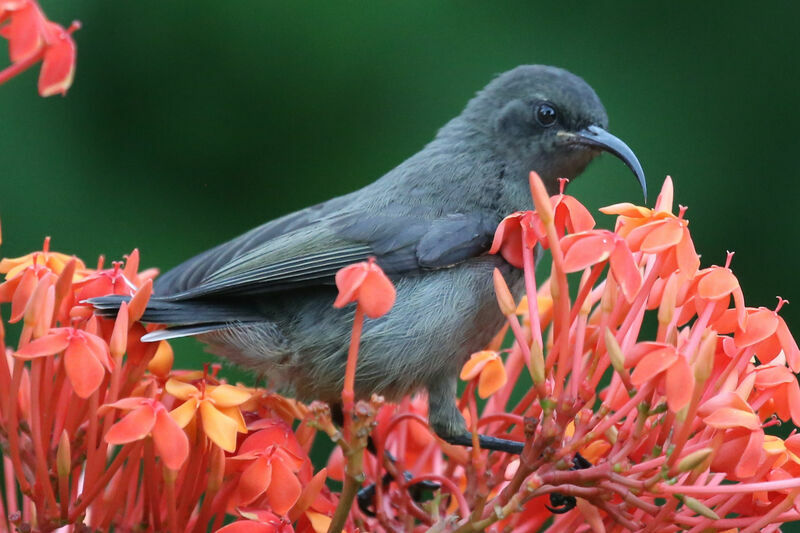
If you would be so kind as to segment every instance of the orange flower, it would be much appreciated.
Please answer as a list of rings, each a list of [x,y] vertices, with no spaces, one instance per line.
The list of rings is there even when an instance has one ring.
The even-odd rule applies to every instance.
[[[64,351],[64,363],[67,375],[77,395],[82,398],[87,398],[98,389],[104,378],[106,369],[111,372],[113,364],[110,358],[108,346],[103,339],[89,332],[69,327],[50,329],[48,334],[31,342],[16,352],[15,356],[21,359],[27,360],[56,354]]]
[[[356,302],[363,307],[364,313],[371,318],[377,318],[387,313],[395,302],[396,292],[392,283],[377,264],[374,259],[370,258],[371,260],[354,264],[341,269],[337,273],[335,279],[339,293],[334,303],[334,307],[341,308],[352,302]]]
[[[469,381],[479,376],[478,387],[478,393],[481,398],[487,398],[505,385],[507,378],[503,363],[497,352],[491,351],[481,351],[473,354],[469,360],[465,363],[460,374],[460,378],[465,381]]]
[[[187,436],[177,423],[169,414],[164,405],[155,399],[130,397],[110,404],[104,407],[127,410],[131,411],[109,429],[104,438],[110,444],[120,445],[140,440],[151,434],[156,452],[161,458],[167,468],[174,471],[179,470],[189,456],[189,444]]]
[[[640,288],[642,281],[641,273],[633,256],[624,239],[607,230],[592,230],[566,236],[560,241],[564,255],[564,267],[567,272],[575,272],[608,260],[610,265],[610,270],[620,286],[626,299],[630,302]]]
[[[678,216],[672,215],[672,181],[667,177],[654,210],[626,203],[616,204],[599,209],[606,214],[618,215],[615,233],[624,238],[633,252],[640,251],[651,254],[664,254],[663,277],[678,269],[686,279],[691,279],[699,267],[700,262],[688,229],[688,221],[683,219],[684,207]]]
[[[733,310],[726,310],[712,326],[721,333],[733,333],[735,345],[739,348],[751,348],[761,363],[768,363],[783,353],[786,362],[793,372],[800,372],[800,350],[785,321],[778,313],[782,306],[787,301],[779,298],[778,306],[773,310],[764,307],[754,308],[746,308],[746,327],[742,327],[734,318]]]
[[[631,376],[631,383],[637,387],[649,382],[656,382],[664,387],[668,406],[672,412],[677,412],[690,402],[695,383],[694,375],[685,356],[677,351],[674,346],[657,343],[642,343],[647,345],[634,352],[635,364],[630,359],[626,360],[626,367],[634,366],[634,370]],[[651,350],[642,354],[642,348]]]
[[[203,430],[210,440],[225,451],[232,452],[236,449],[236,433],[246,433],[247,431],[239,406],[250,398],[250,393],[239,388],[225,384],[217,386],[206,385],[201,381],[201,389],[170,377],[165,386],[167,392],[184,403],[171,411],[172,416],[181,428],[189,424],[199,409]]]
[[[5,274],[7,280],[15,277],[27,268],[34,265],[44,266],[59,276],[65,267],[71,260],[76,259],[76,269],[83,270],[86,268],[84,262],[72,256],[57,252],[49,251],[50,237],[46,237],[41,251],[33,252],[17,258],[3,258],[0,262],[0,273]],[[0,20],[2,20],[2,4],[0,1]]]

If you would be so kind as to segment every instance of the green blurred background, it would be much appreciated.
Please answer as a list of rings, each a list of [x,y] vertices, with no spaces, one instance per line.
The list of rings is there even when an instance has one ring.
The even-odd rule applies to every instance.
[[[705,266],[724,262],[726,249],[737,251],[733,264],[749,305],[774,306],[777,293],[797,303],[782,311],[796,335],[800,335],[800,285],[796,278],[800,224],[794,212],[798,194],[800,36],[798,3],[759,7],[751,3],[559,3],[558,7],[530,2],[275,2],[42,0],[44,11],[63,26],[79,18],[77,76],[67,97],[39,98],[35,86],[38,68],[0,87],[0,214],[3,230],[2,256],[16,256],[38,248],[44,235],[52,235],[54,249],[77,254],[89,262],[100,253],[114,259],[139,246],[144,265],[165,268],[271,218],[366,185],[419,149],[496,74],[523,63],[557,64],[583,76],[597,91],[609,112],[611,129],[635,150],[649,177],[652,202],[666,173],[674,176],[677,202],[688,206],[694,240]],[[620,161],[605,155],[569,191],[593,208],[616,202],[641,200],[635,181]],[[183,365],[199,358],[201,349],[192,341],[178,345]]]

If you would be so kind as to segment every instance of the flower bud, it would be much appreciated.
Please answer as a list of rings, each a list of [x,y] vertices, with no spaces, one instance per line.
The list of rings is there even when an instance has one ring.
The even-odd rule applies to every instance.
[[[56,460],[57,473],[60,478],[64,478],[68,477],[71,470],[71,448],[69,439],[66,430],[63,430],[57,447]]]
[[[493,274],[494,287],[499,308],[505,317],[515,314],[517,306],[503,277],[499,269],[495,268]]]
[[[677,467],[678,471],[683,472],[687,472],[692,470],[703,463],[711,454],[713,452],[713,448],[707,447],[695,451],[686,455],[678,462]]]
[[[610,329],[606,327],[605,329],[604,336],[606,348],[612,365],[615,371],[621,374],[625,372],[624,361],[625,363],[625,358],[617,341]]]
[[[713,371],[717,340],[717,335],[715,331],[708,329],[705,337],[701,342],[694,363],[694,376],[698,385],[703,384],[710,376]]]

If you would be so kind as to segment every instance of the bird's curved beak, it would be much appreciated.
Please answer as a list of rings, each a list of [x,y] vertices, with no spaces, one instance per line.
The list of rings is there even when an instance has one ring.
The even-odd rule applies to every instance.
[[[647,199],[647,188],[645,176],[642,168],[638,160],[632,150],[621,140],[604,129],[598,126],[593,125],[576,132],[561,131],[556,134],[570,144],[578,144],[599,149],[614,155],[623,161],[635,175],[643,191],[645,203]]]

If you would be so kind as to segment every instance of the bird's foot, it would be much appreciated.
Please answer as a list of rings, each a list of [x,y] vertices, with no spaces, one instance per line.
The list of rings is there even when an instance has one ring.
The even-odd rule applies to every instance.
[[[369,516],[375,516],[376,512],[375,508],[376,486],[374,482],[357,491],[357,500],[359,508],[363,513]],[[423,480],[407,487],[407,489],[413,501],[418,503],[423,502],[427,492],[431,492],[441,489],[439,483],[427,480]],[[389,483],[394,480],[393,474],[387,472],[382,478],[381,482],[383,487],[388,487]],[[410,481],[413,477],[409,471],[404,471],[403,476],[406,482]]]
[[[554,514],[564,514],[576,507],[577,502],[574,496],[566,495],[559,493],[551,493],[549,498],[550,500],[550,505],[545,504],[545,507]],[[590,468],[592,464],[577,452],[572,461],[573,465],[569,470],[577,470]]]
[[[512,454],[519,455],[523,452],[524,443],[507,439],[478,434],[478,443],[482,449],[505,452]],[[443,439],[450,444],[470,447],[473,446],[473,436],[468,431],[454,436],[443,437]]]

